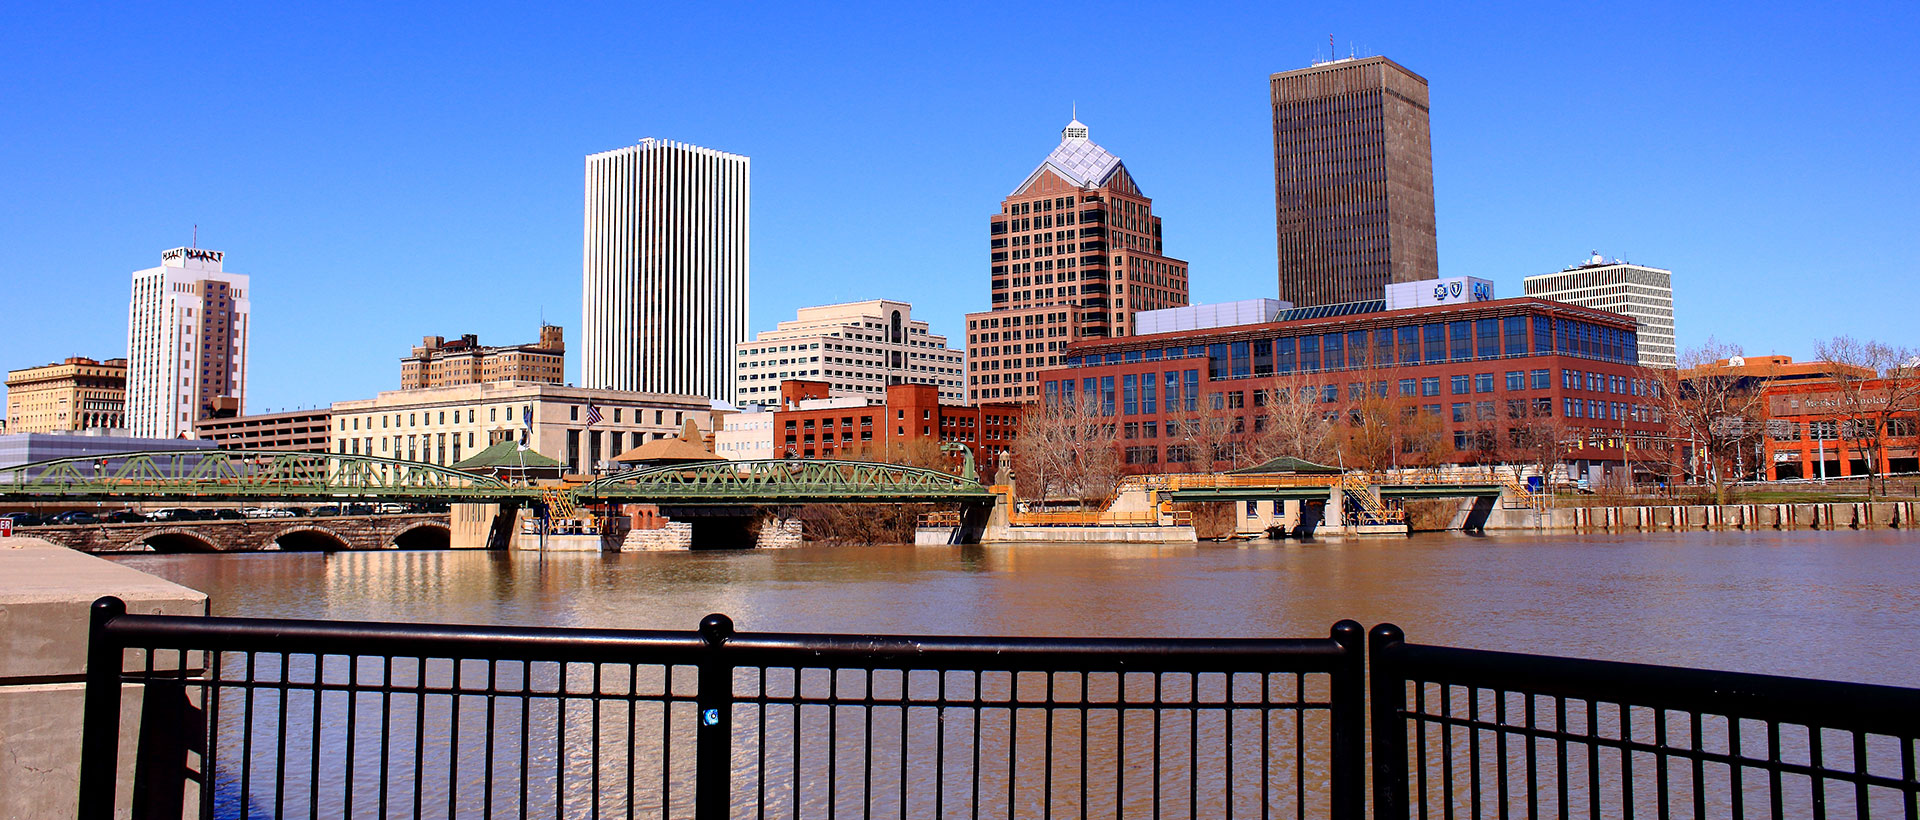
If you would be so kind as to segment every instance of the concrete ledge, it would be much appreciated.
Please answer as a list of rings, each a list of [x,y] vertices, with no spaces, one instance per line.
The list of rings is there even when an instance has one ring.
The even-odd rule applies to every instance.
[[[114,563],[35,538],[0,538],[0,648],[0,788],[0,817],[71,818],[76,810],[82,703],[90,604],[101,596],[114,595],[125,601],[131,614],[206,615],[206,594]],[[133,771],[129,739],[134,736],[141,700],[137,687],[123,691],[120,816],[129,814]]]
[[[1140,543],[1198,543],[1197,535],[1191,526],[1136,527],[1122,526],[1105,527],[1089,526],[1085,527],[1018,527],[990,528],[982,540],[989,543],[1066,542],[1076,541]]]

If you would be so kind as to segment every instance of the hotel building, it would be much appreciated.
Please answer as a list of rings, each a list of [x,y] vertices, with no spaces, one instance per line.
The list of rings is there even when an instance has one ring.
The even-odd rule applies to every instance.
[[[1340,59],[1270,76],[1275,154],[1274,164],[1280,299],[1301,307],[1375,300],[1388,284],[1435,279],[1438,271],[1427,80],[1386,58]]]
[[[82,357],[70,357],[61,362],[9,372],[6,379],[7,401],[5,424],[0,430],[7,433],[39,433],[125,427],[126,359],[99,361]]]
[[[542,325],[537,342],[511,346],[482,346],[474,334],[464,335],[450,342],[439,336],[424,337],[421,345],[413,348],[410,356],[401,359],[401,390],[504,381],[520,381],[559,384],[564,382],[564,344],[562,327]]]
[[[1526,277],[1523,282],[1526,295],[1610,311],[1631,317],[1638,323],[1640,364],[1646,367],[1674,368],[1677,362],[1671,271],[1617,260],[1609,262],[1596,253],[1588,260],[1559,272]]]
[[[679,435],[683,423],[691,418],[702,431],[713,430],[712,401],[699,396],[639,393],[521,382],[504,382],[382,392],[376,398],[333,403],[331,410],[331,451],[450,466],[501,440],[519,440],[543,455],[563,461],[569,473],[589,474],[617,455],[648,440]]]
[[[799,309],[794,320],[779,322],[775,330],[760,332],[754,341],[738,344],[736,352],[739,374],[734,403],[739,406],[780,404],[780,383],[791,378],[827,382],[832,397],[856,397],[875,404],[884,400],[888,386],[899,384],[935,385],[942,401],[964,403],[964,353],[947,347],[947,337],[931,334],[927,322],[911,319],[911,304],[885,300],[873,300]]]
[[[971,403],[1035,400],[1038,396],[1037,372],[1061,363],[1067,345],[1078,340],[1128,336],[1136,312],[1188,304],[1188,264],[1163,254],[1162,222],[1122,161],[1089,138],[1089,129],[1075,118],[1061,133],[1061,142],[1006,198],[989,224],[990,311],[967,314],[967,398]]]
[[[128,325],[127,426],[133,436],[147,438],[191,438],[195,421],[212,416],[216,398],[229,397],[244,414],[249,357],[250,323],[249,276],[224,271],[222,251],[183,247],[164,251],[161,266],[133,272]]]
[[[582,385],[592,388],[732,399],[736,386],[735,346],[747,338],[749,254],[749,158],[739,155],[652,138],[625,148],[586,157],[583,259]]]

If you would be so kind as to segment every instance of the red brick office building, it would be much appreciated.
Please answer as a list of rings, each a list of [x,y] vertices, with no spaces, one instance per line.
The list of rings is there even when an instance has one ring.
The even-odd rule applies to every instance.
[[[1622,437],[1659,435],[1663,428],[1638,368],[1634,321],[1617,314],[1534,298],[1513,298],[1386,311],[1382,302],[1288,309],[1271,323],[1206,328],[1075,344],[1065,358],[1066,366],[1039,375],[1047,399],[1094,395],[1102,414],[1115,417],[1130,472],[1193,472],[1214,469],[1170,432],[1210,407],[1221,408],[1246,430],[1258,426],[1266,391],[1308,381],[1331,414],[1372,395],[1394,398],[1444,420],[1460,462],[1479,460],[1474,437],[1492,429],[1506,434],[1542,418],[1559,419],[1570,438],[1584,443],[1565,458],[1570,475],[1604,481],[1622,474]]]
[[[964,444],[973,451],[978,467],[988,471],[996,458],[1010,447],[1020,407],[1002,405],[968,406],[940,403],[937,385],[911,384],[889,385],[884,404],[859,404],[850,399],[829,400],[830,383],[820,381],[792,380],[781,382],[781,405],[773,411],[774,452],[781,457],[830,459],[884,451],[892,447],[921,441]],[[958,466],[961,456],[953,455],[952,462]]]
[[[1063,130],[1061,142],[1016,188],[989,221],[990,310],[967,315],[968,402],[1032,402],[1038,397],[1038,371],[1062,364],[1068,343],[1131,335],[1133,315],[1139,311],[1188,305],[1187,262],[1164,256],[1161,220],[1120,159],[1089,139],[1087,127],[1075,119]]]

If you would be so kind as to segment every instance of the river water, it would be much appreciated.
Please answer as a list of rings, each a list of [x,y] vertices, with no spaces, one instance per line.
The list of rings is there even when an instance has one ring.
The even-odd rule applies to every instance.
[[[427,552],[141,555],[114,560],[209,593],[215,615],[691,630],[707,612],[727,612],[742,631],[1171,637],[1320,637],[1337,619],[1398,623],[1414,642],[1713,668],[1920,687],[1920,534],[1883,530],[1470,537],[1456,534],[1335,542],[1178,545],[1070,544],[959,546],[808,547],[788,550],[622,554]]]

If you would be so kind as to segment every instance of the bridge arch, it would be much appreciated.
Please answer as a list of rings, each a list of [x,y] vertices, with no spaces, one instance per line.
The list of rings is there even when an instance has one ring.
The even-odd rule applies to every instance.
[[[210,553],[222,551],[218,545],[201,532],[185,529],[168,528],[142,535],[135,543],[146,546],[157,553]]]
[[[391,548],[406,550],[429,550],[450,548],[451,530],[447,525],[431,522],[418,522],[402,529],[393,536],[390,543]]]
[[[314,525],[302,525],[281,529],[270,541],[283,551],[314,551],[331,552],[347,550],[352,548],[349,541],[338,533],[328,528]]]

